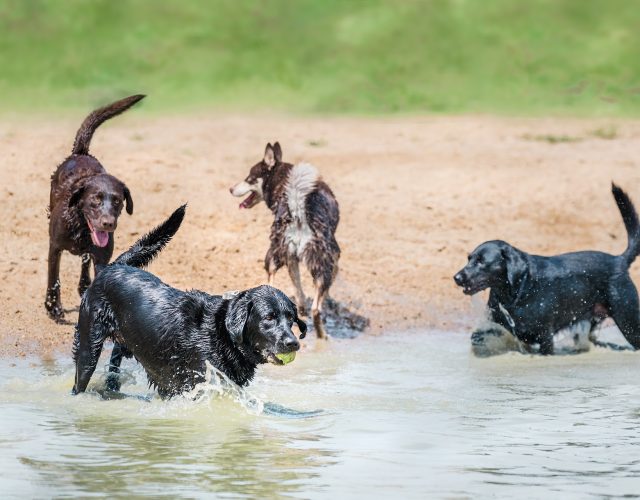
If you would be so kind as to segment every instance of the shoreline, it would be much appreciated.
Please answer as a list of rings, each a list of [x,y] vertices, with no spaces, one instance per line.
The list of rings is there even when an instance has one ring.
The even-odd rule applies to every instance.
[[[477,310],[454,284],[451,276],[466,263],[466,254],[486,239],[503,239],[528,252],[549,255],[588,248],[621,254],[626,242],[625,230],[609,189],[613,179],[640,205],[640,161],[637,157],[640,121],[625,119],[514,118],[483,116],[422,116],[377,118],[262,116],[232,114],[149,116],[132,111],[107,123],[96,132],[90,150],[112,174],[124,181],[132,191],[135,214],[120,216],[114,258],[183,202],[189,203],[183,227],[149,270],[175,288],[196,288],[215,293],[255,286],[267,280],[262,267],[272,216],[263,203],[250,210],[237,210],[238,200],[227,193],[229,186],[245,177],[251,165],[260,159],[266,142],[280,141],[286,162],[308,161],[317,167],[336,195],[342,210],[337,236],[342,251],[340,271],[329,295],[371,319],[370,333],[422,329],[455,330],[472,326]],[[46,280],[49,176],[67,155],[83,115],[66,117],[15,121],[0,116],[0,172],[5,182],[0,188],[0,267],[3,273],[0,315],[0,357],[10,357],[70,352],[74,325],[57,325],[47,318],[43,305]],[[77,316],[80,259],[64,253],[61,266],[62,298],[72,324]],[[275,285],[290,295],[294,293],[285,269],[277,274]],[[303,282],[308,296],[312,292],[310,278],[304,273]],[[640,266],[633,266],[630,273],[637,283],[640,279]]]

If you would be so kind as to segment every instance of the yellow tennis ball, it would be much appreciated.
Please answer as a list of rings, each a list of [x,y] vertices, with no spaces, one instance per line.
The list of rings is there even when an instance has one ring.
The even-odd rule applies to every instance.
[[[278,359],[285,365],[292,362],[295,359],[296,355],[296,351],[288,353],[276,354],[276,358]]]

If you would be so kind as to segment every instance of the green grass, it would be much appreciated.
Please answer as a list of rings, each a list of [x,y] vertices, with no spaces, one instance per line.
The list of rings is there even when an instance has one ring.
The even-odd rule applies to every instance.
[[[153,97],[145,106],[158,110],[212,106],[230,109],[273,109],[297,112],[344,113],[453,113],[560,114],[599,116],[640,116],[640,5],[634,0],[167,0],[0,0],[0,107],[8,109],[89,107],[129,93],[144,92]]]

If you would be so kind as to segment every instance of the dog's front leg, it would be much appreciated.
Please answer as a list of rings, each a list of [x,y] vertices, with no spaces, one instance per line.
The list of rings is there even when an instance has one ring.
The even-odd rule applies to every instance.
[[[554,353],[553,332],[545,332],[539,336],[540,354],[545,355],[553,355]]]
[[[45,307],[49,316],[57,322],[62,322],[64,319],[64,313],[61,302],[60,295],[60,286],[59,273],[62,250],[50,243],[48,261],[48,282],[45,300]]]
[[[89,275],[91,259],[91,254],[86,253],[82,255],[81,273],[78,288],[78,292],[81,298],[86,290],[90,286],[91,282],[90,273]]]

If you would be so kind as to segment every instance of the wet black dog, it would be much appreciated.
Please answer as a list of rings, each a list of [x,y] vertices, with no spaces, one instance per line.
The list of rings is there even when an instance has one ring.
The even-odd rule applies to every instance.
[[[239,385],[246,385],[253,377],[258,364],[269,362],[283,364],[275,355],[297,351],[300,346],[291,328],[296,321],[303,339],[307,326],[298,318],[295,304],[280,291],[269,286],[263,286],[240,292],[230,299],[195,290],[184,292],[170,287],[151,274],[142,270],[168,242],[178,229],[184,216],[183,206],[165,222],[139,241],[110,265],[100,269],[97,276],[83,297],[74,342],[74,357],[76,364],[76,376],[73,393],[84,392],[94,371],[105,340],[111,337],[125,349],[115,353],[112,362],[117,370],[122,354],[131,354],[145,367],[150,384],[156,386],[161,397],[169,397],[190,390],[198,383],[204,381],[207,361]]]
[[[612,184],[612,192],[623,218],[628,235],[628,247],[622,255],[617,256],[595,251],[578,252],[549,257],[531,255],[519,250],[503,241],[491,241],[483,243],[470,254],[468,264],[454,276],[455,283],[462,287],[465,294],[471,295],[487,288],[491,289],[488,304],[490,320],[512,333],[519,340],[527,345],[539,344],[541,354],[553,354],[553,335],[560,330],[585,321],[591,322],[591,333],[607,317],[611,317],[634,349],[640,349],[640,310],[637,290],[628,273],[629,266],[640,252],[640,222],[634,206],[625,191]]]

